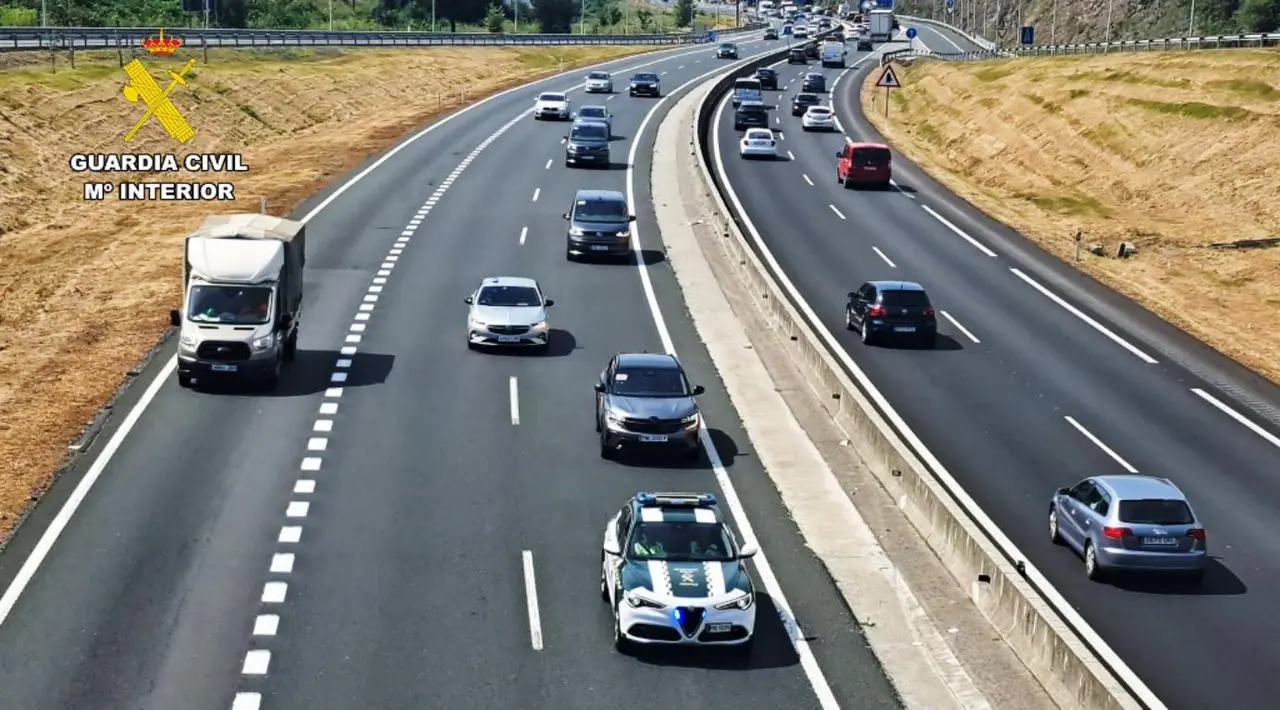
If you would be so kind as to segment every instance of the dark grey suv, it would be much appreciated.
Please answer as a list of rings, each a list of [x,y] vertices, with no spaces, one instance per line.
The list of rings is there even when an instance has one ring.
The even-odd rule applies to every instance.
[[[571,261],[585,255],[626,256],[631,253],[631,223],[636,219],[629,211],[625,196],[622,192],[611,190],[582,189],[577,191],[569,211],[562,215],[569,223],[566,246],[566,258]]]
[[[611,359],[595,386],[595,409],[596,429],[600,437],[600,454],[602,458],[610,459],[623,447],[667,447],[677,449],[688,461],[695,462],[700,458],[699,436],[702,426],[702,418],[695,398],[704,392],[703,386],[691,386],[682,367],[673,355],[662,353],[619,353]]]
[[[566,153],[565,158],[565,166],[591,165],[607,167],[610,163],[610,126],[604,122],[579,119],[574,122],[565,138]]]

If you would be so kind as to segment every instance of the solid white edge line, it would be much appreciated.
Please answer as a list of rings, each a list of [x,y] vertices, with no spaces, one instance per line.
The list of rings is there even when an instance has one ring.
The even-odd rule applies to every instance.
[[[1137,474],[1139,470],[1134,467],[1111,448],[1071,416],[1064,416],[1064,419],[1081,434],[1088,439],[1098,448],[1123,467],[1128,473]]]
[[[839,704],[801,629],[761,546],[753,564],[772,599],[799,659],[803,670],[823,710],[839,710]],[[760,543],[708,431],[705,419],[698,438],[711,465],[725,501],[745,538]],[[633,223],[633,255],[653,321],[666,353],[676,356],[675,347],[656,296],[648,270],[643,258],[640,223]],[[715,70],[692,79],[660,99],[648,112],[637,130],[629,152],[626,187],[628,204],[635,205],[635,167],[637,151],[646,128],[662,105],[671,97],[686,88],[717,74],[724,75],[738,67],[739,62],[727,68]],[[720,115],[717,111],[717,138]]]
[[[1017,268],[1009,268],[1013,274],[1067,311],[1148,364],[1157,364],[1156,360],[1088,315],[1066,301],[1027,275]]]
[[[0,625],[1,627],[76,511],[126,438],[177,365],[177,354],[170,356],[140,399],[132,407],[122,423],[105,445],[27,557],[0,599]],[[464,115],[512,93],[533,89],[543,84],[565,80],[583,71],[627,63],[637,58],[658,57],[652,60],[620,69],[621,74],[676,58],[705,51],[704,47],[687,51],[682,47],[635,55],[575,69],[497,92],[444,117],[401,141],[360,172],[346,180],[297,221],[306,224],[352,187],[410,145]],[[567,91],[582,88],[580,83]],[[532,110],[526,108],[521,117]]]
[[[712,152],[715,170],[719,173],[729,200],[739,214],[751,240],[775,275],[780,285],[797,305],[798,309],[815,328],[817,335],[889,422],[960,505],[969,512],[974,521],[1008,557],[1023,564],[1024,575],[1061,617],[1098,655],[1130,690],[1151,710],[1169,710],[1137,675],[1082,617],[961,486],[950,472],[924,444],[819,318],[778,263],[735,192],[725,170],[720,143],[720,120],[728,100],[727,96],[717,109],[713,119]]]
[[[873,251],[887,264],[892,268],[897,268],[895,263],[881,250],[877,246],[872,246]]]
[[[523,571],[530,630],[531,642],[533,650],[543,650],[543,637],[537,593],[535,572],[531,550],[523,550],[522,555]]]
[[[1248,429],[1274,446],[1280,449],[1280,438],[1268,432],[1226,404],[1199,388],[1192,388],[1190,391],[1211,405],[1223,412]]]
[[[975,344],[980,344],[981,341],[977,338],[964,326],[948,312],[944,310],[940,310],[939,313],[945,317],[950,323]]]
[[[518,426],[520,422],[519,405],[518,380],[516,376],[509,377],[509,394],[511,423]]]
[[[983,244],[960,229],[953,224],[927,205],[922,204],[920,207],[938,221],[954,233],[961,237],[987,256],[992,258],[997,257],[997,254]]]

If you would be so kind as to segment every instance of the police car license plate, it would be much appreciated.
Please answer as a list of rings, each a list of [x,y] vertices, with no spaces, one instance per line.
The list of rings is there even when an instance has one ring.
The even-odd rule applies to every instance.
[[[236,372],[238,369],[238,365],[218,364],[212,364],[210,370],[217,372]]]
[[[708,624],[707,631],[711,633],[725,633],[731,631],[732,627],[731,623],[715,623],[711,624]]]
[[[912,326],[897,326],[893,328],[895,332],[902,332],[906,333],[915,332],[916,328]]]
[[[520,340],[519,336],[509,335],[498,335],[498,342],[519,342]]]
[[[666,435],[650,434],[640,434],[640,441],[645,442],[652,442],[654,443],[665,442],[669,439]]]

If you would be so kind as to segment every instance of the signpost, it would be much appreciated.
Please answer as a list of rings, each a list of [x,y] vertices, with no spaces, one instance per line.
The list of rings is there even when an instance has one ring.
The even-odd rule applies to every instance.
[[[1024,46],[1029,46],[1034,44],[1034,26],[1021,26],[1021,44]]]
[[[888,118],[889,111],[890,89],[901,88],[901,85],[891,64],[885,67],[885,68],[874,86],[878,87],[882,87],[886,89],[885,96],[885,117]]]
[[[913,27],[909,27],[906,31],[906,36],[908,40],[913,40],[917,37],[918,31]]]
[[[947,0],[945,5],[947,13],[953,13],[954,9],[955,0]]]

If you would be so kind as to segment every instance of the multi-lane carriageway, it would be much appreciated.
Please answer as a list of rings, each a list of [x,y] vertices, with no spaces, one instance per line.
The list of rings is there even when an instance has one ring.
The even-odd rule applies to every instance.
[[[661,258],[645,181],[657,115],[642,125],[656,100],[597,96],[615,115],[614,163],[607,172],[564,169],[561,124],[535,122],[527,113],[537,93],[580,83],[576,75],[509,91],[437,125],[307,202],[294,216],[308,220],[307,314],[298,362],[275,394],[205,394],[177,388],[166,348],[127,394],[84,464],[63,478],[0,560],[0,707],[9,709],[176,710],[371,708],[598,708],[622,698],[662,707],[817,708],[825,697],[845,708],[897,708],[890,687],[822,569],[808,553],[758,464],[679,300],[679,290]],[[791,610],[817,642],[794,649],[775,610],[782,601],[762,595],[758,647],[746,667],[699,656],[632,660],[611,652],[609,614],[597,592],[602,525],[627,497],[642,489],[724,490],[718,481],[731,482]],[[601,461],[591,424],[592,383],[612,352],[663,349],[671,344],[708,394],[702,400],[716,455],[693,467]],[[472,353],[463,344],[464,298],[483,276],[533,275],[555,300],[551,353],[541,358]],[[636,140],[637,210],[646,266],[568,263],[563,257],[564,213],[577,187],[626,188],[625,161]],[[661,75],[665,92],[726,66],[701,46],[611,63],[620,81],[642,66]],[[742,42],[744,56],[780,46],[751,39]]]
[[[779,162],[741,161],[730,110],[722,107],[715,131],[722,168],[754,231],[812,309],[925,445],[999,527],[1166,705],[1173,710],[1265,709],[1277,706],[1280,625],[1269,591],[1280,588],[1280,436],[1277,389],[1079,275],[979,214],[897,156],[895,188],[885,192],[845,190],[835,180],[835,154],[846,139],[869,140],[872,132],[858,109],[857,89],[873,61],[848,71],[779,65],[781,97],[770,127],[781,133]],[[1166,476],[1182,487],[1207,525],[1213,562],[1200,589],[1130,580],[1111,585],[1087,582],[1078,556],[1048,543],[1047,504],[1052,491],[1093,474],[1128,472]],[[842,322],[845,294],[870,279],[913,279],[927,286],[939,311],[941,342],[935,351],[864,347]],[[831,97],[844,133],[806,135],[786,103],[806,71],[820,71],[838,83]]]

